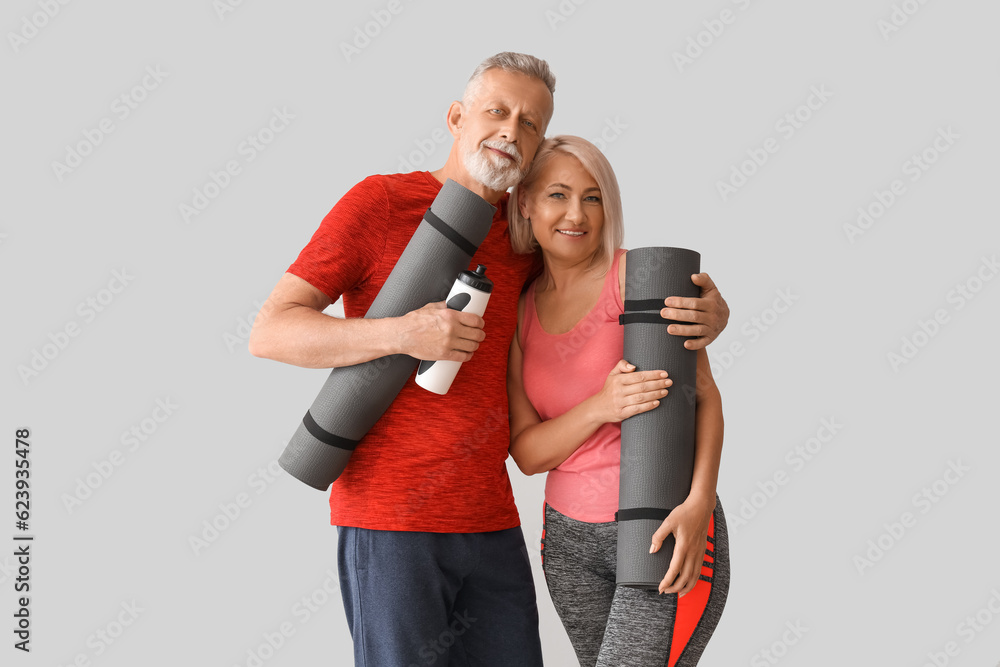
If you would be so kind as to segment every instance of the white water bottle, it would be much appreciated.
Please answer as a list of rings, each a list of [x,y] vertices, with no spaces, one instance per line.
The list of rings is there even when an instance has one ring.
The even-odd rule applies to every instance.
[[[493,288],[493,282],[485,276],[486,267],[479,263],[475,272],[466,270],[459,274],[446,300],[447,307],[456,310],[474,313],[482,317]],[[455,378],[462,362],[447,360],[424,360],[419,363],[415,383],[432,392],[442,395],[446,394]]]

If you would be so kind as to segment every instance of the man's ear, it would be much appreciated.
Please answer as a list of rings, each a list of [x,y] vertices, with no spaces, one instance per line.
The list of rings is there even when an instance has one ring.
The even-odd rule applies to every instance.
[[[459,138],[464,122],[464,109],[461,101],[453,101],[449,107],[446,117],[448,128],[455,139]]]

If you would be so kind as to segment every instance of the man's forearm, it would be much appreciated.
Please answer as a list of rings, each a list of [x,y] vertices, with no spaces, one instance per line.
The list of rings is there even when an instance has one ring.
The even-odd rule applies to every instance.
[[[398,345],[397,318],[370,319],[358,318],[343,319],[330,316],[306,306],[294,306],[277,313],[267,313],[262,310],[254,324],[249,341],[249,351],[255,356],[308,368],[329,368],[353,365],[399,352]]]

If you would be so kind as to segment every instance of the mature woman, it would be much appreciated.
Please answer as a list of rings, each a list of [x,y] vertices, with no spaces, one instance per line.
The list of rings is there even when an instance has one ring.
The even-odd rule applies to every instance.
[[[525,474],[548,472],[544,509],[543,568],[551,597],[582,665],[618,666],[622,665],[686,667],[696,664],[720,617],[728,591],[729,560],[725,521],[716,491],[723,433],[721,399],[704,349],[697,350],[696,457],[690,494],[650,538],[653,553],[671,532],[677,541],[672,559],[657,592],[615,586],[618,490],[621,420],[657,407],[672,385],[668,369],[637,372],[622,356],[624,332],[617,319],[624,310],[626,251],[620,248],[623,238],[620,192],[611,165],[594,145],[577,137],[557,136],[541,144],[530,172],[512,194],[509,206],[511,241],[519,252],[540,250],[544,263],[543,273],[526,288],[519,305],[518,330],[510,349],[508,381],[512,457]]]

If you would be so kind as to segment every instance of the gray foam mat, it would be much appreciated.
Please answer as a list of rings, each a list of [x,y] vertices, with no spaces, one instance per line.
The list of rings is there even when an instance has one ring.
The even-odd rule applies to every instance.
[[[672,510],[686,499],[690,489],[694,458],[696,352],[682,347],[686,338],[667,334],[668,320],[653,322],[633,322],[624,324],[624,358],[636,366],[636,371],[666,370],[673,382],[668,394],[656,408],[622,421],[619,512],[644,508]],[[628,301],[659,299],[660,307],[645,307],[645,312],[658,318],[663,299],[669,296],[698,297],[701,291],[690,279],[691,274],[699,273],[700,253],[680,248],[648,247],[630,250],[627,255],[626,276],[626,314],[630,313]],[[666,574],[673,551],[674,541],[671,534],[656,554],[648,554],[652,535],[662,522],[662,518],[654,519],[643,518],[624,520],[619,516],[616,579],[619,585],[655,589]]]
[[[392,355],[352,366],[334,368],[320,392],[279,459],[279,465],[291,475],[308,485],[321,490],[327,490],[347,465],[354,448],[388,408],[418,364],[418,360],[406,355]],[[366,318],[396,317],[446,297],[458,274],[468,267],[472,255],[438,230],[425,215],[366,314]],[[449,179],[431,204],[431,212],[470,244],[473,251],[481,244],[489,232],[496,209],[478,195]],[[315,437],[316,428],[342,441],[337,445],[329,444]],[[315,424],[312,430],[306,425],[310,415]]]

